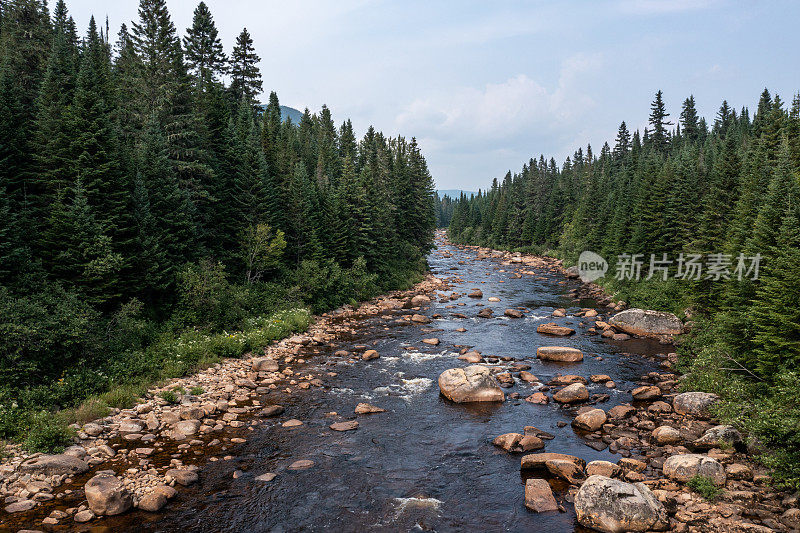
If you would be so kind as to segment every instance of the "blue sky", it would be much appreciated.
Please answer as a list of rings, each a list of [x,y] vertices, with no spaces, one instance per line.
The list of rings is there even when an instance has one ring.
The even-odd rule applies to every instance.
[[[361,134],[370,123],[387,134],[417,137],[439,188],[476,190],[541,153],[561,160],[589,142],[598,152],[604,141],[612,142],[621,119],[633,129],[645,127],[653,94],[661,88],[673,119],[677,119],[683,99],[693,93],[701,115],[712,118],[724,98],[737,109],[747,106],[753,109],[764,86],[788,101],[800,88],[800,30],[800,1],[630,0],[542,2],[315,0],[307,1],[207,0],[228,52],[236,36],[246,25],[260,56],[265,91],[276,90],[283,105],[314,110],[327,103],[338,123],[349,116]],[[138,1],[67,0],[70,10],[83,32],[92,13],[99,19],[109,17],[113,38],[120,24],[136,19]],[[191,22],[195,0],[167,0],[173,19],[181,35]]]

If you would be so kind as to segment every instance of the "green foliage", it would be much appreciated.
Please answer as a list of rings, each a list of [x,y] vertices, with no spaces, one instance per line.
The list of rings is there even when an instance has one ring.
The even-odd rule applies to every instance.
[[[326,105],[316,113],[306,110],[298,124],[282,120],[278,96],[272,92],[265,110],[257,102],[263,84],[251,35],[243,29],[228,62],[209,8],[201,1],[183,41],[179,36],[165,0],[140,0],[137,21],[120,28],[114,51],[92,17],[82,40],[64,1],[58,0],[51,19],[46,1],[23,0],[3,3],[0,45],[0,438],[20,439],[33,427],[34,413],[66,410],[76,422],[130,405],[154,383],[189,372],[225,357],[237,357],[309,325],[308,306],[318,312],[404,285],[423,272],[435,225],[433,181],[415,139],[390,138],[372,128],[358,141],[348,120],[337,128]],[[48,436],[38,421],[36,447],[56,446],[58,430]]]
[[[62,415],[45,412],[41,412],[33,415],[23,444],[27,450],[33,452],[56,453],[61,452],[66,446],[70,445],[75,434],[74,430],[69,427]]]
[[[202,386],[193,386],[189,391],[190,394],[196,396],[202,395],[205,391]]]
[[[714,483],[713,479],[706,476],[699,475],[695,475],[687,482],[687,486],[699,494],[705,499],[709,501],[713,501],[717,499],[722,492],[722,489]]]
[[[175,392],[171,390],[166,390],[159,393],[159,397],[165,401],[170,404],[174,404],[178,402],[178,398]]]

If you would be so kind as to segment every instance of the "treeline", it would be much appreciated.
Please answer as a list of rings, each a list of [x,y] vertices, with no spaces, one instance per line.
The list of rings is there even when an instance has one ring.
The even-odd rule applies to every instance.
[[[192,26],[179,38],[164,0],[140,0],[138,21],[121,27],[112,46],[107,23],[100,28],[94,19],[80,36],[63,0],[49,13],[45,0],[13,0],[0,4],[0,378],[0,400],[17,405],[24,390],[53,383],[74,383],[74,390],[29,403],[65,405],[122,378],[108,369],[167,330],[193,326],[209,332],[243,328],[246,319],[296,302],[323,310],[405,284],[423,270],[435,223],[432,179],[415,140],[387,137],[372,128],[358,141],[349,120],[337,127],[325,105],[317,115],[306,110],[298,125],[281,119],[279,99],[273,91],[264,107],[257,100],[264,86],[251,36],[243,29],[229,56],[225,53],[211,14],[203,1],[196,7]],[[132,320],[145,321],[151,333],[119,338],[118,331]]]
[[[647,129],[631,133],[623,121],[613,145],[604,142],[598,154],[587,145],[559,166],[554,159],[532,159],[518,172],[494,181],[491,188],[471,199],[463,197],[456,203],[449,229],[450,238],[456,242],[525,250],[561,256],[573,263],[583,249],[600,253],[611,265],[604,283],[632,305],[660,308],[688,315],[696,322],[692,339],[685,348],[692,384],[720,393],[726,398],[725,417],[746,427],[757,441],[775,448],[765,459],[785,482],[800,486],[800,412],[798,408],[800,349],[800,114],[800,96],[795,96],[789,106],[765,89],[752,116],[747,107],[737,111],[724,101],[711,124],[698,116],[693,96],[685,100],[675,124],[671,121],[659,90],[652,104]],[[716,259],[716,271],[703,271],[698,279],[678,279],[681,254]],[[642,281],[613,279],[622,254],[643,254]],[[645,281],[651,257],[671,259],[666,282],[661,275]],[[741,256],[750,259],[760,254],[758,275],[739,276],[737,259]]]
[[[437,191],[436,198],[436,228],[446,228],[450,225],[456,200],[447,194],[440,196]]]

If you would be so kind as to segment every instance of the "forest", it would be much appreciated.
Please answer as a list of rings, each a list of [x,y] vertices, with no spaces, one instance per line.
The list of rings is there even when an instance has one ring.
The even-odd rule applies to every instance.
[[[719,393],[724,400],[719,415],[750,432],[753,446],[771,450],[762,456],[784,482],[800,487],[800,373],[800,154],[800,94],[789,105],[765,88],[752,115],[747,106],[738,111],[723,101],[712,123],[698,116],[694,97],[685,98],[676,121],[671,120],[660,90],[655,96],[644,132],[632,131],[622,121],[612,147],[607,141],[596,154],[590,146],[578,149],[559,166],[554,159],[530,159],[520,171],[493,182],[491,188],[470,199],[462,197],[454,205],[448,234],[455,242],[534,252],[560,257],[572,265],[584,249],[598,253],[610,263],[608,276],[598,281],[630,306],[672,311],[691,320],[692,334],[680,348],[687,387]],[[680,273],[680,256],[716,257],[718,267],[688,278]],[[637,253],[643,258],[642,279],[617,279],[616,267]],[[759,258],[757,272],[742,277],[737,257]],[[644,279],[652,257],[663,258],[674,260],[650,279]]]
[[[163,0],[140,0],[137,20],[110,38],[109,24],[93,20],[80,31],[61,0],[50,11],[45,0],[14,0],[0,4],[0,438],[19,440],[31,450],[55,450],[70,441],[69,423],[102,417],[110,408],[130,406],[152,383],[258,349],[309,324],[310,315],[367,299],[383,291],[406,287],[421,277],[436,225],[433,180],[415,139],[386,136],[370,127],[359,141],[349,120],[336,126],[327,106],[313,114],[307,109],[298,124],[281,120],[279,98],[271,91],[265,106],[258,100],[270,75],[259,71],[259,57],[247,29],[241,30],[229,55],[224,50],[212,15],[203,1],[196,6],[192,26],[180,37]]]

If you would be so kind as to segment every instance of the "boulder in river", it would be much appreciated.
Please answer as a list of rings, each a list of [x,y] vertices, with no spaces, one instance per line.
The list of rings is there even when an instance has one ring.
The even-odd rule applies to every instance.
[[[563,326],[556,325],[555,323],[546,323],[538,326],[537,329],[537,333],[558,336],[568,336],[574,334],[575,330],[571,328]]]
[[[549,483],[546,480],[537,478],[531,478],[526,481],[525,490],[525,506],[535,512],[541,512],[558,511],[558,506]]]
[[[467,295],[471,298],[482,298],[483,294],[481,290],[479,289],[475,289],[470,293]]]
[[[366,351],[362,354],[362,360],[368,361],[369,360],[375,359],[380,357],[379,353],[375,350],[371,349]]]
[[[538,450],[544,448],[544,442],[536,436],[532,435],[524,435],[517,433],[507,433],[497,437],[493,440],[493,444],[510,452],[528,452]]]
[[[708,417],[709,413],[709,408],[720,398],[716,395],[711,393],[701,392],[684,392],[676,396],[673,400],[673,408],[677,414],[689,415],[702,418]]]
[[[639,483],[628,483],[598,475],[592,475],[583,484],[575,496],[574,504],[578,522],[582,525],[602,532],[611,533],[656,531],[663,531],[669,529],[669,520],[666,509],[646,485]]]
[[[578,362],[583,361],[584,357],[582,352],[577,349],[568,347],[548,346],[542,346],[537,349],[537,358],[548,361],[565,362]]]
[[[660,336],[665,335],[677,335],[683,333],[683,325],[679,318],[672,313],[639,309],[634,308],[625,310],[613,316],[609,319],[609,324],[615,328],[629,334],[646,337]]]
[[[645,385],[640,387],[635,388],[632,392],[633,399],[641,401],[653,400],[661,397],[661,389],[656,386],[649,386]]]
[[[492,309],[487,307],[488,308],[484,308],[479,311],[477,316],[480,318],[491,318],[493,314],[493,310]]]
[[[54,455],[43,455],[24,461],[20,466],[20,470],[27,473],[39,473],[47,475],[72,475],[84,473],[89,470],[89,465],[84,461],[74,456],[62,454]]]
[[[709,478],[717,485],[724,485],[726,478],[725,470],[721,463],[715,459],[701,454],[684,454],[670,456],[664,463],[663,468],[664,475],[671,479],[681,482],[687,482],[697,475]]]
[[[606,422],[607,418],[606,413],[601,409],[592,409],[577,416],[572,423],[573,427],[586,431],[592,432],[598,430]]]
[[[551,474],[557,477],[564,479],[570,483],[576,484],[585,477],[584,470],[586,464],[584,460],[574,456],[557,453],[543,452],[523,456],[521,460],[521,469],[526,470],[530,469],[535,470],[546,470]]]
[[[653,430],[652,435],[657,443],[663,445],[669,445],[678,444],[682,439],[680,431],[674,427],[663,425],[665,426],[660,426]]]
[[[581,383],[574,383],[563,388],[553,395],[553,398],[556,402],[568,404],[584,401],[589,398],[589,392],[585,385]]]
[[[441,393],[447,398],[457,403],[493,401],[504,401],[504,394],[497,381],[492,375],[491,371],[488,367],[480,365],[471,365],[465,368],[455,368],[446,370],[437,378]]]
[[[366,403],[360,403],[356,405],[355,412],[357,414],[369,414],[385,412],[385,409]]]
[[[504,310],[504,314],[506,317],[513,318],[521,318],[525,315],[524,314],[521,310],[511,308]]]
[[[132,507],[133,503],[132,496],[125,488],[121,480],[115,476],[110,474],[98,474],[87,481],[84,487],[84,491],[89,507],[95,515],[102,516],[112,516],[124,513]]]

